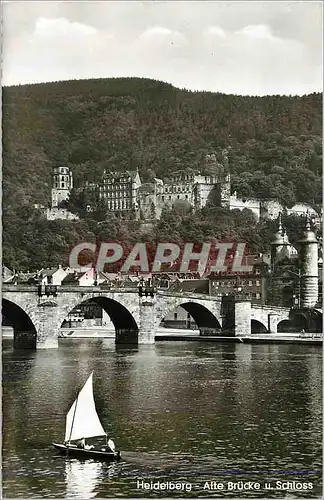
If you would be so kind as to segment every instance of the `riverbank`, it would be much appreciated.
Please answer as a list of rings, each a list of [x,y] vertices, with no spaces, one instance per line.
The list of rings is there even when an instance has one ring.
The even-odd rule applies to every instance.
[[[198,330],[170,329],[160,328],[155,337],[155,341],[187,341],[237,343],[251,343],[268,344],[272,343],[291,344],[302,344],[323,345],[323,335],[307,333],[303,334],[299,333],[261,334],[255,334],[240,337],[236,336],[218,336],[200,335]],[[68,338],[79,339],[115,339],[115,331],[112,329],[93,327],[81,329],[60,329],[60,339]],[[2,327],[2,339],[13,339],[13,332],[12,328]]]
[[[170,335],[160,334],[155,337],[155,341],[188,341],[211,342],[241,343],[260,344],[272,344],[276,343],[285,344],[300,344],[323,345],[323,337],[314,337],[320,334],[314,334],[313,337],[309,334],[311,336],[300,336],[300,334],[295,335],[291,334],[286,335],[270,334],[261,335],[255,334],[248,336],[241,337],[233,336],[207,336],[180,334],[176,335],[174,334]]]

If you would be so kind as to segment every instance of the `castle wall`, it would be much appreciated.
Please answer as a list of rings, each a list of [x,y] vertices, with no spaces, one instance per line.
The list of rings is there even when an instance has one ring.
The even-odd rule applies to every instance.
[[[302,215],[306,216],[307,212],[308,213],[312,216],[318,216],[317,212],[315,211],[313,207],[308,204],[305,204],[299,203],[294,205],[291,209],[287,209],[287,214],[290,215],[297,215],[301,216]]]
[[[72,213],[65,209],[53,208],[51,209],[47,209],[45,213],[47,220],[58,220],[62,219],[67,220],[78,220],[79,218],[77,215]]]
[[[196,192],[195,209],[200,209],[207,205],[207,200],[211,192],[214,188],[214,186],[213,185],[203,184],[197,184],[196,187]]]
[[[256,199],[246,199],[238,198],[236,192],[234,194],[230,196],[230,204],[229,206],[230,210],[239,209],[237,210],[250,209],[259,221],[261,214],[261,204],[260,200]]]
[[[164,206],[168,206],[170,209],[176,201],[181,200],[185,200],[189,202],[192,206],[195,206],[195,199],[193,191],[177,189],[175,187],[174,192],[170,191],[163,193],[165,194],[160,194],[156,196],[156,202],[161,208]]]
[[[69,189],[52,189],[52,208],[56,208],[62,201],[66,201],[69,197],[69,193],[70,193]]]

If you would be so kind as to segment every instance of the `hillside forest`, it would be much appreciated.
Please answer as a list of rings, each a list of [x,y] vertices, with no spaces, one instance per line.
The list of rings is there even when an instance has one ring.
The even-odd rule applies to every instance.
[[[156,242],[161,241],[194,242],[198,244],[210,240],[232,240],[247,242],[250,252],[268,252],[276,221],[257,222],[250,211],[232,211],[210,206],[198,211],[164,210],[162,219],[140,231],[140,221],[120,221],[100,203],[91,214],[84,209],[92,195],[85,187],[86,183],[99,183],[104,169],[119,171],[138,168],[143,183],[156,177],[163,178],[179,170],[199,171],[206,154],[227,149],[233,189],[241,197],[275,198],[289,208],[297,202],[309,203],[319,211],[322,203],[322,95],[250,97],[207,92],[192,92],[158,81],[134,78],[118,78],[58,82],[7,87],[3,88],[3,263],[12,269],[33,270],[67,263],[70,248],[81,241],[120,241],[128,244],[138,241]],[[47,221],[35,204],[48,206],[51,198],[51,179],[53,166],[69,166],[73,172],[75,188],[71,194],[70,208],[81,217],[79,221]],[[296,243],[304,222],[300,217],[285,216],[284,220],[291,243]]]

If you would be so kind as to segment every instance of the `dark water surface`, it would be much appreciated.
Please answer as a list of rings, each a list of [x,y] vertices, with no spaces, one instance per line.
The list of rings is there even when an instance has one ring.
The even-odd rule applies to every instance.
[[[320,471],[322,462],[322,350],[319,346],[226,344],[199,342],[160,342],[152,346],[143,346],[136,349],[118,349],[111,340],[62,340],[59,349],[33,352],[13,350],[10,342],[3,344],[3,497],[8,498],[71,498],[79,499],[125,497],[186,497],[317,498],[321,496],[321,475],[304,471]],[[64,436],[65,416],[76,395],[92,370],[94,370],[94,390],[97,409],[104,427],[122,452],[123,462],[111,465],[90,460],[80,461],[59,456],[51,446],[51,441],[62,442]],[[147,482],[188,482],[184,490],[152,490],[137,488],[137,480]],[[259,482],[260,490],[232,491],[228,482]],[[203,490],[205,482],[223,483],[223,490]],[[264,490],[264,482],[271,483],[272,488],[281,487],[275,482],[280,480],[287,489]],[[292,471],[286,476],[284,470]]]

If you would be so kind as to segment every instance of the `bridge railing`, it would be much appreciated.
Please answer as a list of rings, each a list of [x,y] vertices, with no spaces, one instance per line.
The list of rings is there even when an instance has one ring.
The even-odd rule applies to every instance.
[[[267,310],[267,311],[272,310],[276,311],[276,310],[280,311],[284,311],[291,310],[291,307],[273,305],[269,304],[264,305],[258,304],[253,304],[252,302],[252,305],[254,309]]]
[[[36,292],[37,294],[38,289],[38,285],[16,284],[18,285],[11,284],[7,284],[5,283],[3,284],[2,285],[2,292],[8,291],[11,292]]]
[[[107,293],[111,292],[120,293],[133,293],[138,294],[138,287],[124,287],[119,285],[105,286],[100,285],[96,286],[62,285],[44,285],[55,287],[56,293],[58,294],[66,292],[77,293]],[[184,292],[168,291],[163,288],[156,288],[156,294],[164,296],[181,297],[195,298],[213,301],[221,301],[221,297],[217,296],[213,296],[206,294],[201,294],[193,292]],[[39,289],[39,285],[19,284],[2,284],[2,292],[35,292],[36,295]]]

